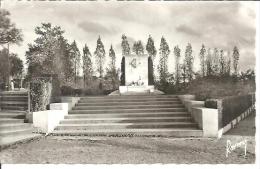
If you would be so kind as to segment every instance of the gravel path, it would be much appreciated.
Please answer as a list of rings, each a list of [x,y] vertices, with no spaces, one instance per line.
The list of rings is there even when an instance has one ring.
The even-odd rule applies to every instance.
[[[129,163],[133,164],[148,163],[176,163],[180,164],[187,163],[189,164],[194,163],[214,164],[219,163],[229,164],[230,163],[255,163],[255,136],[254,138],[255,129],[254,124],[255,116],[251,114],[251,116],[239,123],[237,127],[231,130],[220,139],[218,140],[215,139],[197,138],[192,139],[188,138],[139,137],[65,137],[51,136],[25,143],[14,145],[1,151],[0,154],[1,163],[39,163],[43,164],[50,163],[64,163],[69,164],[73,163],[90,164],[110,164],[114,163],[121,164]],[[226,143],[229,139],[233,144],[247,139],[248,143],[247,155],[244,159],[242,148],[238,148],[230,154],[228,158],[225,156],[226,150]]]

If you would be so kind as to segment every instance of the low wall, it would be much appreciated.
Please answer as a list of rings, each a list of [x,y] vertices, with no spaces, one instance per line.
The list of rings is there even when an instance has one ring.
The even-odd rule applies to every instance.
[[[254,95],[236,96],[229,97],[221,99],[212,99],[205,101],[207,102],[201,101],[195,101],[195,95],[181,95],[179,97],[182,102],[187,110],[191,115],[194,121],[198,124],[199,128],[203,130],[203,137],[213,137],[218,138],[222,136],[226,132],[235,126],[238,122],[246,117],[251,113],[254,108],[254,103],[255,97]]]
[[[44,133],[48,133],[54,130],[61,120],[63,120],[65,115],[68,115],[68,104],[66,103],[54,103],[50,104],[50,110],[41,111],[33,112],[33,126],[37,128],[38,128],[38,132]]]

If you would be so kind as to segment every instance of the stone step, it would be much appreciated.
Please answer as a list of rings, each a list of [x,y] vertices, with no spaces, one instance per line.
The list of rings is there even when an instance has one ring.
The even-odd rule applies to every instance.
[[[32,127],[32,124],[28,123],[17,123],[11,124],[13,123],[9,124],[0,124],[0,131],[4,130],[13,129],[11,130],[18,129],[24,129]]]
[[[9,136],[1,137],[0,142],[0,149],[10,146],[10,145],[22,142],[24,142],[34,139],[39,138],[43,135],[31,133],[30,134],[26,134],[13,136]]]
[[[108,102],[110,101],[104,102],[94,102],[90,103],[84,102],[79,102],[75,105],[78,106],[103,106],[112,105],[110,106],[115,105],[115,106],[118,105],[154,105],[158,104],[162,105],[169,104],[183,104],[179,101],[149,101],[151,102],[145,101],[137,101],[125,102],[121,102],[115,101],[111,100],[113,101]]]
[[[1,92],[1,96],[3,97],[8,96],[28,96],[28,93],[27,92],[13,91],[3,91],[5,92]]]
[[[203,134],[202,130],[199,130],[195,128],[163,128],[159,129],[114,129],[86,130],[54,130],[51,135],[72,135],[77,136],[81,135],[92,136],[160,136],[171,137],[169,136],[176,137],[202,137]]]
[[[179,101],[179,98],[148,98],[139,97],[135,98],[108,98],[92,99],[81,98],[79,101],[79,103],[93,103],[100,102],[98,103],[107,102],[112,102],[110,101],[119,102],[124,102],[129,101],[127,102],[136,101],[144,102],[159,101]]]
[[[14,101],[12,100],[19,101],[27,101],[28,100],[28,96],[16,96],[9,95],[5,96],[2,96],[2,101]]]
[[[27,106],[15,105],[1,105],[2,111],[9,110],[15,110],[24,111],[28,109],[28,107]]]
[[[129,113],[146,112],[185,112],[185,108],[151,108],[145,108],[141,109],[141,108],[139,109],[111,109],[95,110],[73,110],[69,111],[69,114],[91,114],[108,113]]]
[[[118,118],[87,118],[69,119],[65,119],[60,122],[60,124],[81,124],[98,123],[134,123],[153,122],[189,122],[192,120],[191,117],[129,117],[125,118],[121,117],[116,117]]]
[[[13,118],[24,119],[25,117],[25,113],[6,113],[0,112],[0,118]]]
[[[0,113],[11,113],[9,114],[15,113],[13,114],[20,113],[26,113],[26,111],[16,110],[0,110]]]
[[[33,128],[31,127],[27,127],[29,128],[21,129],[14,129],[0,130],[0,134],[1,138],[3,136],[15,136],[20,135],[29,134],[33,133]]]
[[[75,110],[107,110],[114,109],[114,110],[118,109],[122,110],[120,109],[143,109],[150,108],[148,109],[155,108],[184,108],[184,105],[180,104],[170,104],[168,105],[121,105],[113,106],[115,105],[109,106],[77,106],[72,109]]]
[[[178,98],[178,95],[140,95],[142,96],[138,95],[122,95],[110,96],[105,95],[101,96],[90,96],[80,97],[83,99],[96,99],[111,98],[109,99],[114,98],[138,98],[142,97],[143,98]]]
[[[185,112],[159,112],[161,113],[155,112],[139,112],[137,113],[113,113],[95,114],[70,114],[66,116],[65,115],[65,119],[90,118],[108,118],[125,117],[189,117],[190,115],[189,113]]]
[[[56,127],[57,130],[68,130],[66,129],[75,130],[84,130],[91,129],[95,130],[102,129],[120,129],[135,128],[139,129],[144,128],[186,128],[197,127],[197,125],[196,123],[188,122],[147,122],[143,123],[103,123],[85,124],[62,124]]]
[[[24,119],[20,119],[6,118],[0,118],[0,124],[13,124],[20,123],[24,123]]]
[[[26,105],[27,107],[28,103],[27,100],[23,101],[24,100],[18,101],[14,100],[16,101],[11,100],[13,101],[1,101],[1,105]]]

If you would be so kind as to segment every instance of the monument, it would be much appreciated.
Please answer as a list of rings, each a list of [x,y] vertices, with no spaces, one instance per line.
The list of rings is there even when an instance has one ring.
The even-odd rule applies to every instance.
[[[148,55],[127,55],[124,60],[125,62],[125,70],[123,70],[125,79],[125,84],[120,86],[119,89],[119,93],[121,94],[140,93],[153,93],[154,91],[154,85],[149,85],[149,80],[148,59]]]

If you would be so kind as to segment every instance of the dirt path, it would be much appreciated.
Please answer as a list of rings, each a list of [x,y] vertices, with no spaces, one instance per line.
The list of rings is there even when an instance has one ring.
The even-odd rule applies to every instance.
[[[153,137],[71,137],[47,137],[27,143],[12,146],[0,152],[1,163],[78,163],[87,164],[85,163],[95,164],[106,163],[104,164],[121,163],[130,163],[134,164],[141,163],[195,163],[214,163],[255,163],[255,139],[254,135],[255,131],[254,124],[254,117],[253,115],[242,121],[236,128],[234,128],[219,140],[202,138],[202,139],[167,138]],[[226,143],[228,139],[233,143],[243,141],[244,139],[248,139],[248,146],[246,159],[243,156],[243,149],[239,148],[230,154],[227,159],[225,155],[226,151]]]

